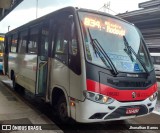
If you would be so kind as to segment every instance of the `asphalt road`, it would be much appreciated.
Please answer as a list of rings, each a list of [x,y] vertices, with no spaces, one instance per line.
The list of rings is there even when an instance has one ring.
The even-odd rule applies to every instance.
[[[5,84],[4,82],[0,82],[0,89],[4,85],[6,86],[7,90],[14,94],[14,96],[24,102],[28,105],[34,110],[38,110],[39,111],[46,116],[56,124],[63,132],[71,133],[111,133],[109,132],[116,133],[139,133],[139,132],[144,133],[148,132],[149,133],[160,133],[160,119],[160,115],[153,113],[144,117],[139,117],[137,118],[120,121],[116,121],[101,123],[87,124],[83,124],[77,123],[66,125],[61,125],[58,121],[57,123],[57,119],[51,115],[51,110],[50,105],[45,103],[40,99],[36,98],[30,93],[26,91],[24,95],[23,96],[21,92],[15,92],[10,85],[10,81],[9,83],[6,79],[6,77],[0,76],[0,77],[1,80],[5,79],[6,80]],[[132,130],[134,128],[139,128],[142,130]],[[145,128],[152,128],[152,129],[149,130],[145,130]],[[153,128],[154,128],[158,128],[159,130],[153,130]],[[132,129],[128,129],[131,128],[133,128]]]

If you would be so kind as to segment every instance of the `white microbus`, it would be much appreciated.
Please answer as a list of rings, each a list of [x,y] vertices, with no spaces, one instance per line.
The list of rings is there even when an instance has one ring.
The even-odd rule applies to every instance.
[[[44,99],[52,105],[53,112],[56,112],[62,122],[67,122],[68,118],[71,118],[78,122],[87,123],[126,119],[145,115],[151,113],[154,109],[157,98],[157,87],[155,74],[148,50],[140,33],[135,26],[117,17],[104,13],[91,10],[68,7],[63,9],[56,11],[24,25],[7,33],[6,36],[5,51],[8,58],[8,72],[9,76],[13,82],[13,86],[15,89],[20,85],[36,95]]]
[[[152,60],[152,61],[154,65],[156,76],[160,76],[160,53],[150,53]]]

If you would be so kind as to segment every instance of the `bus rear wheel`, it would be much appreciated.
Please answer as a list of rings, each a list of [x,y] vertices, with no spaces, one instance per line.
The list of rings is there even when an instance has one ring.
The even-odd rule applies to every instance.
[[[67,123],[69,120],[67,108],[67,104],[66,100],[64,96],[61,96],[58,101],[57,109],[58,117],[61,123],[66,124],[67,124]]]
[[[19,86],[16,82],[15,79],[15,75],[13,75],[12,80],[13,89],[16,91],[17,91]]]

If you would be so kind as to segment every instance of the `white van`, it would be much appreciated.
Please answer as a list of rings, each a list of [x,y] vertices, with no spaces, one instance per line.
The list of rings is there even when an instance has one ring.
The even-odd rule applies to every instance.
[[[155,70],[156,76],[160,76],[160,53],[150,53],[154,66]]]

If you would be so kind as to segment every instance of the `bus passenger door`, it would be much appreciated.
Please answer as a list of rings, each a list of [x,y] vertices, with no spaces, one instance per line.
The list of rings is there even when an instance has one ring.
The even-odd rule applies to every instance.
[[[40,44],[38,49],[39,49],[38,57],[37,66],[37,79],[36,90],[35,94],[38,96],[40,96],[45,97],[46,91],[48,87],[47,88],[48,72],[48,55],[49,39],[49,23],[44,23],[42,27],[42,28],[40,36],[41,35],[40,41],[39,45]]]

